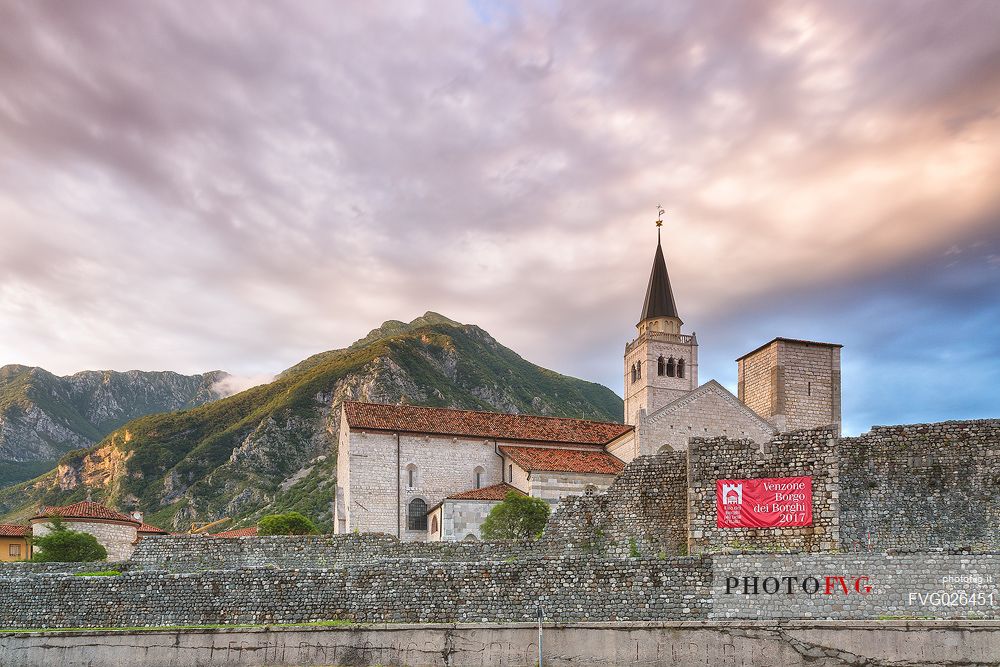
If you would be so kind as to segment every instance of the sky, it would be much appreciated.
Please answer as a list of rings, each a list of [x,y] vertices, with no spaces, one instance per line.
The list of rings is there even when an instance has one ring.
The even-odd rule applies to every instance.
[[[63,375],[85,369],[224,370],[256,382],[316,352],[345,346],[388,319],[409,320],[429,310],[481,327],[532,362],[621,390],[623,348],[635,333],[655,246],[656,206],[664,206],[663,245],[684,330],[698,332],[700,375],[735,389],[736,357],[777,335],[842,343],[844,431],[853,434],[883,424],[1000,416],[1000,1],[984,0],[567,2],[208,2],[204,0],[80,3],[11,0],[0,4],[0,362],[37,365]]]

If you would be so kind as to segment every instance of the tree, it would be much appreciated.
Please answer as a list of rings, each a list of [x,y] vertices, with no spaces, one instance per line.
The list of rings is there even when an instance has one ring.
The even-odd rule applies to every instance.
[[[60,516],[52,517],[48,525],[49,531],[46,535],[32,539],[34,553],[31,560],[38,562],[86,562],[103,560],[107,558],[107,551],[97,540],[93,535],[86,533],[69,529]]]
[[[319,530],[309,518],[297,512],[290,512],[285,514],[269,515],[261,518],[258,524],[258,535],[297,535],[318,534]]]
[[[482,526],[481,533],[483,538],[488,540],[503,539],[534,539],[541,535],[550,514],[550,505],[544,500],[525,496],[514,491],[508,491],[504,500],[493,507]]]

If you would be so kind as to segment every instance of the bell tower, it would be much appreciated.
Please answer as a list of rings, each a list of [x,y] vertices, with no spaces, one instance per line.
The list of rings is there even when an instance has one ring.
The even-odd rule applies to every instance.
[[[625,420],[627,424],[637,425],[639,413],[642,409],[648,414],[686,394],[698,386],[697,340],[695,334],[685,335],[680,331],[683,323],[678,314],[668,275],[660,237],[663,210],[659,207],[657,225],[657,245],[640,321],[636,325],[638,336],[626,345],[624,357],[624,374]]]

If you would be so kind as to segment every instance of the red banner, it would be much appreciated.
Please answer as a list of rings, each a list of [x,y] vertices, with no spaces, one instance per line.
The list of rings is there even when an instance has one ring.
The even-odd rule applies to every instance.
[[[774,528],[812,525],[812,477],[792,477],[736,480],[717,480],[716,494],[717,516],[717,528]]]

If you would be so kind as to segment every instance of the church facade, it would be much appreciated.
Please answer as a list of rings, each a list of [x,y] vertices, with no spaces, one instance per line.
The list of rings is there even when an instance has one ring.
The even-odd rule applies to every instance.
[[[334,524],[336,533],[381,531],[407,541],[447,541],[480,538],[480,526],[491,508],[510,492],[541,498],[556,505],[563,497],[606,489],[628,462],[639,456],[686,447],[691,437],[726,436],[765,443],[779,432],[824,426],[840,427],[840,345],[777,337],[738,359],[738,396],[713,379],[699,385],[697,335],[684,333],[668,275],[663,249],[659,237],[635,338],[624,346],[624,424],[537,416],[346,401],[341,408]]]

